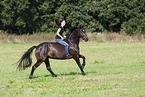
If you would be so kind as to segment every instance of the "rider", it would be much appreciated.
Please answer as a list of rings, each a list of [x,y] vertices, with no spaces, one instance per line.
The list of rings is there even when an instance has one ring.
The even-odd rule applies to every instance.
[[[66,39],[66,36],[63,36],[64,28],[62,27],[64,27],[66,23],[65,24],[65,20],[64,19],[61,23],[61,27],[60,25],[57,31],[57,33],[55,38],[56,42],[60,44],[65,46],[65,49],[67,58],[71,58],[73,56],[70,56],[69,51],[69,47],[68,42],[67,44],[64,40],[65,37]]]

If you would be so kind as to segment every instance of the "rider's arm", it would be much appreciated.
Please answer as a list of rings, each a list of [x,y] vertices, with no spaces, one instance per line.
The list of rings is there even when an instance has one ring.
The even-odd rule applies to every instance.
[[[63,41],[63,37],[59,34],[61,30],[61,28],[59,28],[57,32],[57,34]]]

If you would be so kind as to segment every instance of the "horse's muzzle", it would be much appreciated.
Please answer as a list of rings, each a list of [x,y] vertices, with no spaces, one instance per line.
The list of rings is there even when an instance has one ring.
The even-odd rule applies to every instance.
[[[84,39],[86,43],[89,39],[87,38],[89,37],[86,37]]]
[[[84,41],[85,40],[86,43],[89,39],[87,36],[88,35],[85,35],[81,37]]]

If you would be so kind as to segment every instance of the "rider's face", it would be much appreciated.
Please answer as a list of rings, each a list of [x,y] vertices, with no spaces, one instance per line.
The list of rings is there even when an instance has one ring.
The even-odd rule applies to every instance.
[[[65,26],[66,22],[65,24],[65,20],[64,19],[61,23],[61,26]]]

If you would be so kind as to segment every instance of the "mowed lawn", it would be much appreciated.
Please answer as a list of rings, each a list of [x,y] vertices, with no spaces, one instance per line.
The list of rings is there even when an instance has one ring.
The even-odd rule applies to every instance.
[[[39,68],[37,68],[34,74],[34,79],[28,79],[31,69],[32,68],[22,71],[16,71],[16,63],[27,49],[34,45],[38,45],[40,43],[25,43],[7,44],[9,43],[4,44],[0,44],[0,97],[145,97],[145,42],[112,42],[108,43],[86,42],[80,42],[80,53],[86,56],[86,65],[84,70],[87,75],[81,75],[80,71],[74,60],[50,60],[52,69],[59,77],[53,78],[47,70],[46,70],[44,62]],[[36,60],[33,51],[32,57],[34,65]]]

